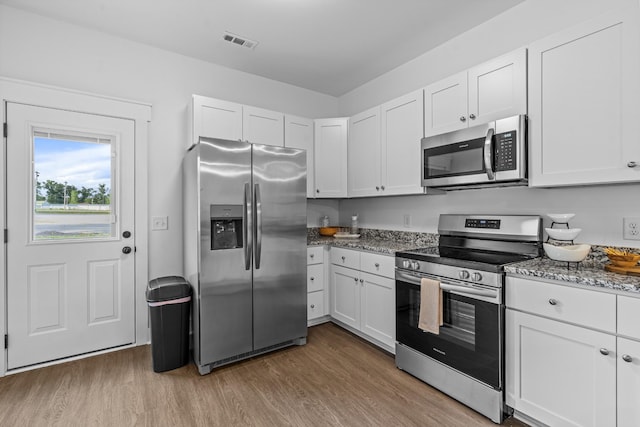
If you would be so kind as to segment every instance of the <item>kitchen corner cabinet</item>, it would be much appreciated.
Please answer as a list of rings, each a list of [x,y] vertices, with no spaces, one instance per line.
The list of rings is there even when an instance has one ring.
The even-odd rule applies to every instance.
[[[327,263],[325,263],[325,254],[326,250],[324,246],[307,247],[307,317],[308,325],[311,326],[326,321],[325,316],[329,315],[328,308],[328,292],[326,288],[326,275]]]
[[[615,11],[533,43],[529,47],[529,114],[531,166],[529,177],[530,186],[543,187],[640,181],[640,145],[637,140],[640,133],[640,56],[638,2],[631,9]]]
[[[429,85],[424,90],[424,136],[431,136],[456,130],[519,114],[527,114],[527,50],[522,48],[499,57]]]
[[[284,127],[285,147],[297,148],[306,150],[307,180],[307,198],[315,198],[314,147],[314,120],[285,114],[284,119]]]
[[[200,136],[207,137],[234,140],[246,140],[252,143],[280,146],[284,146],[284,114],[278,112],[197,95],[192,95],[192,99],[189,105],[189,145],[196,144]]]
[[[552,283],[507,276],[505,293],[507,298],[505,351],[506,363],[506,403],[519,413],[547,425],[562,426],[614,426],[623,427],[640,425],[640,410],[636,401],[640,393],[640,329],[637,322],[640,311],[640,299]]]
[[[315,198],[343,198],[347,197],[347,156],[348,122],[348,118],[333,118],[329,119],[315,119],[314,126],[315,187]]]
[[[331,267],[330,312],[333,319],[353,332],[390,352],[395,352],[395,300],[394,257],[333,247],[330,251]]]
[[[420,157],[420,142],[423,130],[423,91],[419,90],[398,98],[354,116],[349,119],[348,164],[348,197],[386,196],[391,195],[420,194],[424,192],[420,179],[421,174]]]

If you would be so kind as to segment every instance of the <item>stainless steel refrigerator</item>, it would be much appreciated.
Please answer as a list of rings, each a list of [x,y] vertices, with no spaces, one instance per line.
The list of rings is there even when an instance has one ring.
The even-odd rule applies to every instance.
[[[306,156],[303,150],[200,137],[199,143],[191,147],[183,161],[183,191],[184,259],[185,276],[194,287],[193,320],[194,359],[201,375],[209,373],[212,368],[290,345],[306,344]]]

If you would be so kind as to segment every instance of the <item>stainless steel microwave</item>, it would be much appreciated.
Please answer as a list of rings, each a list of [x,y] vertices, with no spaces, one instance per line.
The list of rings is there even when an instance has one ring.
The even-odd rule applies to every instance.
[[[444,134],[421,138],[422,156],[422,186],[446,189],[457,189],[494,186],[527,185],[527,116],[519,115]]]

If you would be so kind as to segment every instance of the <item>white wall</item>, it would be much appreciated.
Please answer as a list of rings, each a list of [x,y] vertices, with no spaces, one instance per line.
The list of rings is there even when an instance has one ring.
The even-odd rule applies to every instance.
[[[45,18],[0,5],[0,75],[7,77],[150,103],[153,107],[151,123],[149,127],[149,216],[168,215],[170,230],[149,232],[149,278],[182,273],[181,190],[181,174],[180,167],[187,131],[186,105],[194,93],[312,118],[337,115],[337,98],[222,67]]]
[[[622,217],[627,216],[640,217],[640,184],[614,185],[549,189],[509,188],[467,190],[432,196],[413,196],[342,200],[339,206],[341,217],[346,218],[353,213],[359,213],[361,227],[436,232],[438,214],[443,213],[577,213],[570,225],[584,229],[577,239],[581,242],[640,247],[640,241],[622,240]],[[503,13],[492,20],[473,29],[339,98],[340,116],[350,116],[500,55],[526,45],[531,42],[580,22],[587,20],[613,8],[636,4],[638,0],[528,0]],[[412,228],[403,228],[403,214],[412,215]]]

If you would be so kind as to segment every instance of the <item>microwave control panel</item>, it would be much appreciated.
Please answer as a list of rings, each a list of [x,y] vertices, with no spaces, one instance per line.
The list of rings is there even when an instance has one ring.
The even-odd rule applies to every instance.
[[[496,172],[500,171],[517,170],[516,160],[517,140],[516,135],[516,131],[510,131],[495,135],[494,152],[494,167]]]

